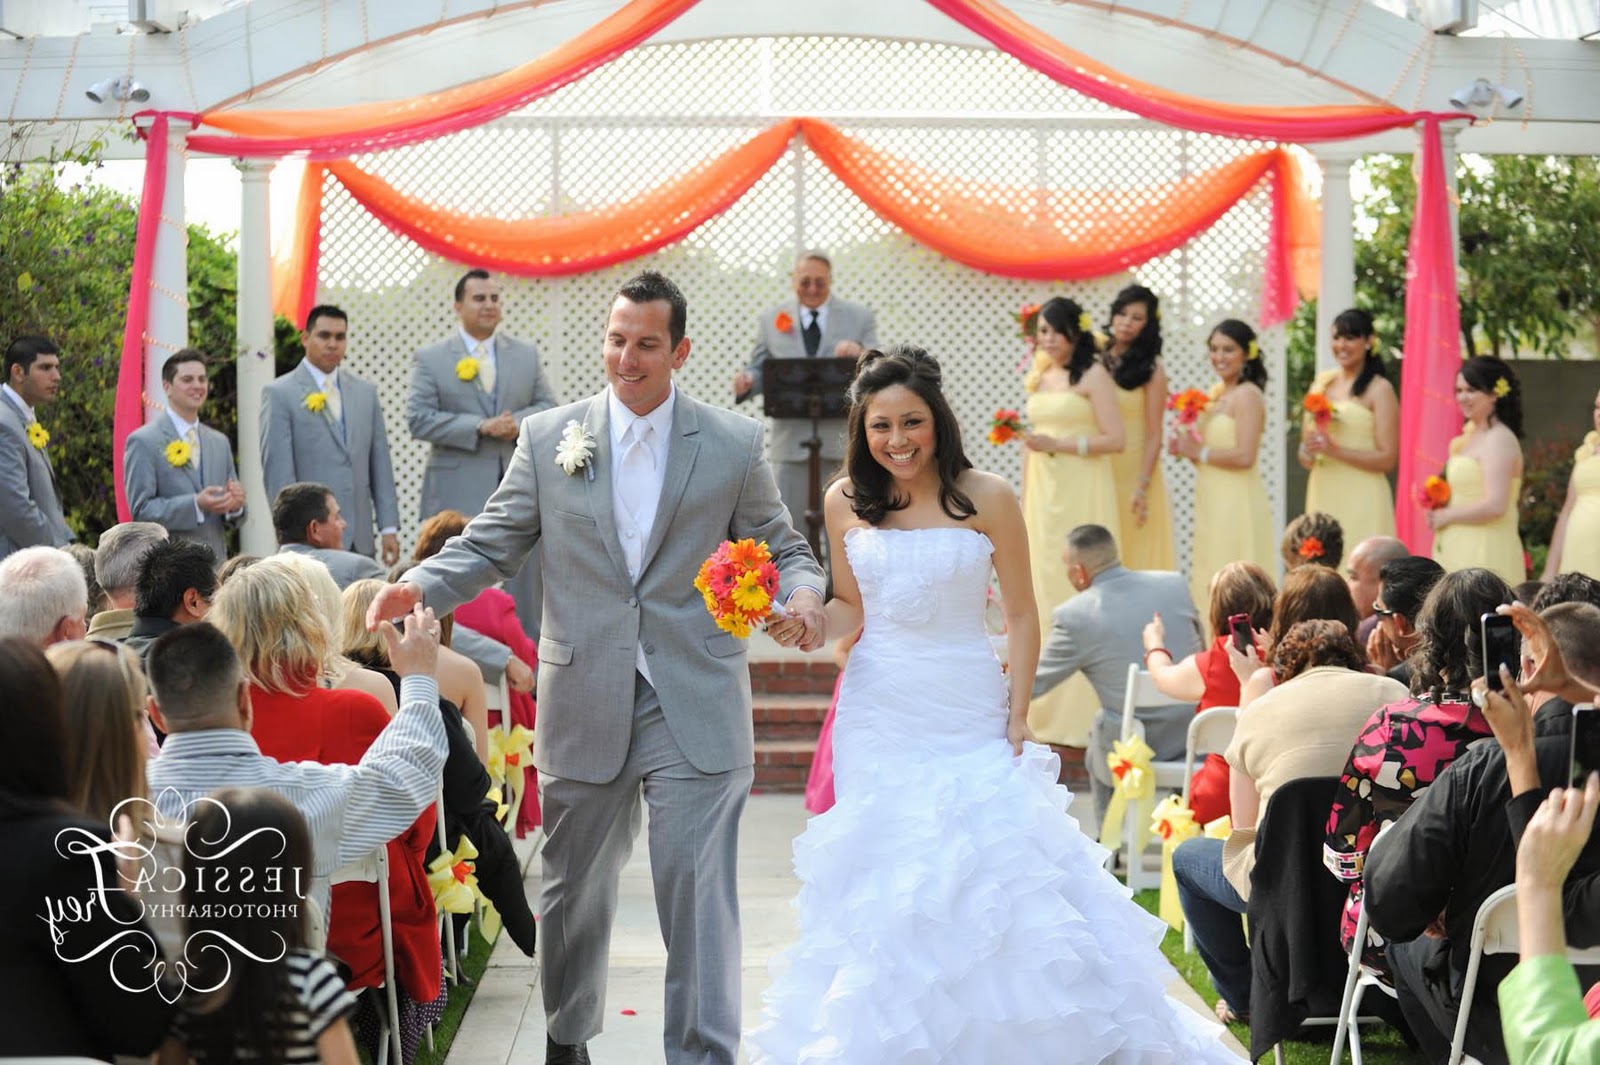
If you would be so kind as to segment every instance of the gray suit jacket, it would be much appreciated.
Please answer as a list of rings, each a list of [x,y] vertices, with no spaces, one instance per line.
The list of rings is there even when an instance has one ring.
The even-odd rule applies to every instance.
[[[1167,571],[1132,571],[1118,564],[1096,575],[1090,587],[1052,610],[1052,625],[1041,654],[1032,694],[1039,696],[1082,670],[1096,690],[1103,707],[1096,726],[1104,738],[1119,729],[1126,688],[1128,665],[1143,659],[1142,630],[1158,611],[1163,617],[1168,647],[1175,661],[1202,649],[1199,617],[1190,598],[1187,580],[1179,573]],[[1193,714],[1193,703],[1136,710],[1136,716],[1146,727],[1146,740],[1160,758],[1182,758],[1188,721]]]
[[[747,370],[756,380],[748,397],[759,397],[763,390],[763,363],[769,358],[806,358],[802,330],[803,319],[797,298],[790,298],[763,311],[757,321],[757,339]],[[874,311],[865,305],[831,297],[827,305],[825,323],[816,357],[832,357],[836,344],[846,340],[855,341],[867,350],[877,345]],[[793,419],[773,419],[771,433],[771,453],[774,461],[806,461],[807,455],[801,444],[810,436],[810,422]],[[825,419],[819,424],[824,458],[840,461],[844,456],[845,419]],[[789,316],[791,327],[787,332],[779,331],[776,324],[779,313]]]
[[[260,435],[266,492],[270,500],[287,484],[310,481],[328,486],[347,521],[345,548],[370,556],[375,550],[375,528],[399,528],[396,488],[381,407],[375,386],[342,368],[337,372],[343,417],[342,429],[324,412],[315,413],[305,408],[305,396],[318,390],[315,376],[303,363],[274,381],[264,389]]]
[[[385,579],[385,571],[373,557],[352,551],[321,548],[301,543],[288,543],[280,546],[279,553],[293,553],[306,556],[321,562],[327,567],[334,581],[341,591],[356,581],[364,579]]]
[[[47,449],[37,449],[28,441],[26,420],[21,408],[0,393],[0,559],[28,546],[61,546],[75,539],[65,522]]]
[[[662,492],[637,583],[630,580],[617,534],[613,507],[607,393],[536,415],[523,422],[516,452],[504,482],[466,532],[407,575],[435,610],[453,609],[493,582],[514,575],[537,542],[545,575],[538,684],[541,700],[533,750],[537,767],[560,778],[606,783],[621,770],[632,738],[637,652],[644,651],[667,723],[684,756],[702,773],[724,772],[753,764],[751,697],[745,642],[717,629],[693,583],[701,563],[726,539],[751,538],[767,542],[780,574],[781,597],[803,584],[823,588],[821,571],[781,503],[763,452],[761,424],[677,392]],[[569,476],[555,461],[557,445],[568,420],[584,422],[597,443],[588,465]]]
[[[173,537],[202,543],[210,547],[218,563],[228,557],[224,541],[225,517],[202,512],[204,520],[197,518],[195,496],[202,487],[221,486],[238,477],[230,443],[223,434],[203,424],[199,426],[200,466],[173,467],[164,456],[168,444],[180,438],[170,418],[164,415],[129,434],[124,448],[124,486],[134,521],[152,521],[166,527]],[[242,511],[226,519],[226,524],[234,524],[244,515]]]
[[[495,338],[496,388],[493,396],[484,393],[477,382],[458,379],[455,365],[469,354],[458,331],[445,341],[421,350],[414,355],[406,406],[407,420],[411,435],[432,444],[421,490],[420,512],[423,520],[444,509],[456,509],[470,517],[479,513],[506,473],[516,449],[516,442],[478,436],[476,427],[481,420],[508,409],[519,423],[530,414],[555,406],[556,399],[535,346],[498,333]]]

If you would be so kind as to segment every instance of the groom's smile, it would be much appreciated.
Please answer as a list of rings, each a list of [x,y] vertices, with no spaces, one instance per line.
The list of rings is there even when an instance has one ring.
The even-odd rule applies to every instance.
[[[645,415],[661,404],[671,393],[673,371],[683,365],[689,353],[690,341],[682,334],[682,317],[676,324],[679,335],[674,339],[674,306],[665,299],[638,304],[619,294],[610,312],[603,349],[603,358],[607,380],[620,401],[637,415]]]

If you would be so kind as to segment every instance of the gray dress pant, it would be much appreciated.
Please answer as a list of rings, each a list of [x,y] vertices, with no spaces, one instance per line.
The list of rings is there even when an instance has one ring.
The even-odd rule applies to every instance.
[[[542,852],[543,883],[539,943],[547,1032],[559,1044],[583,1044],[602,1030],[611,933],[616,912],[619,874],[630,855],[641,821],[640,795],[650,808],[648,842],[658,919],[667,951],[663,1045],[668,1065],[733,1065],[737,1057],[741,1027],[741,933],[736,881],[738,823],[753,781],[753,765],[718,774],[701,773],[686,759],[670,731],[654,689],[637,673],[633,734],[625,764],[616,778],[601,785],[568,780],[540,772],[540,790],[547,840]]]

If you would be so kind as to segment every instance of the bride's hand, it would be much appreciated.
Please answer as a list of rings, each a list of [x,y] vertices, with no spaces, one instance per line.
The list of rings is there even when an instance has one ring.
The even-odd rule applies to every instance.
[[[1026,718],[1013,717],[1008,719],[1007,732],[1007,741],[1012,746],[1014,756],[1020,756],[1024,742],[1035,743],[1039,742],[1027,722]]]

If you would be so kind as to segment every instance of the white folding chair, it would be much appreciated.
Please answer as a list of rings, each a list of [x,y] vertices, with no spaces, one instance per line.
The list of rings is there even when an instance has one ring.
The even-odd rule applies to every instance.
[[[1515,953],[1519,952],[1515,884],[1497,890],[1482,902],[1474,921],[1468,965],[1462,987],[1460,1003],[1448,1061],[1450,1065],[1460,1065],[1482,956],[1497,953]],[[1569,946],[1566,953],[1569,961],[1576,965],[1600,965],[1600,947],[1578,948]]]
[[[485,690],[487,710],[492,712],[497,711],[501,714],[502,728],[504,725],[509,706],[509,687],[503,674],[497,684],[485,684]]]
[[[1173,700],[1156,688],[1148,673],[1137,663],[1130,663],[1127,678],[1120,735],[1124,742],[1136,735],[1143,738],[1144,728],[1136,716],[1137,709],[1170,706]],[[1136,853],[1137,837],[1136,812],[1131,805],[1122,830],[1122,841],[1127,867],[1127,885],[1134,890],[1159,887],[1161,872],[1159,849],[1146,848],[1144,853]],[[1162,791],[1181,791],[1185,781],[1184,763],[1175,761],[1152,761],[1158,802]]]
[[[399,1026],[399,1011],[395,962],[387,845],[383,843],[362,858],[346,864],[335,871],[331,879],[332,884],[356,881],[371,882],[377,884],[382,945],[385,975],[381,989],[386,997],[387,1015],[380,1017],[380,1041],[377,1065],[402,1065],[403,1056]]]
[[[1367,909],[1364,905],[1359,914],[1349,953],[1349,961],[1329,1065],[1341,1065],[1345,1038],[1349,1037],[1352,1065],[1362,1065],[1359,1025],[1362,1021],[1377,1022],[1382,1018],[1358,1016],[1361,999],[1368,988],[1375,988],[1392,998],[1398,998],[1394,988],[1363,967],[1361,960],[1365,947],[1369,928]],[[1396,822],[1385,822],[1377,835],[1368,846],[1366,860],[1370,860],[1375,848]]]
[[[1186,808],[1190,805],[1192,779],[1198,767],[1196,763],[1206,755],[1225,751],[1235,731],[1239,711],[1237,707],[1213,707],[1194,716],[1188,726],[1184,761],[1181,801]],[[1194,953],[1193,932],[1185,921],[1184,936],[1185,953]]]
[[[445,972],[451,983],[459,983],[458,951],[455,937],[454,922],[450,919],[452,915],[444,910],[439,910],[437,916],[445,952]],[[437,837],[441,854],[448,854],[450,850],[447,840],[446,819],[442,782],[436,798]]]

